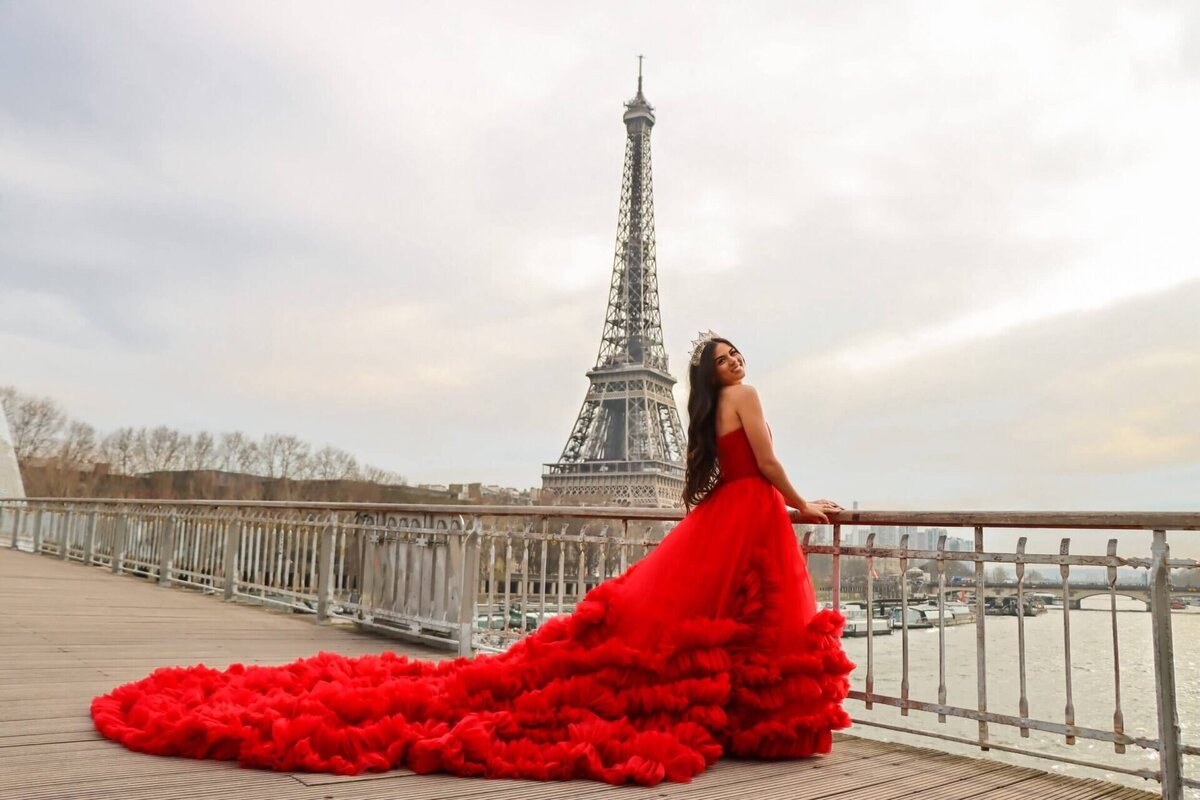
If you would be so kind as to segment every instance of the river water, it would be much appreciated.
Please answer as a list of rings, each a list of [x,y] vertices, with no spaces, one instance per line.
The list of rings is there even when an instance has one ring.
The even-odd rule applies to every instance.
[[[1073,702],[1076,725],[1112,730],[1115,686],[1111,617],[1107,596],[1085,599],[1083,609],[1070,611]],[[1117,598],[1117,621],[1120,656],[1121,700],[1126,734],[1157,739],[1154,656],[1150,616],[1142,602]],[[1050,607],[1046,614],[1025,618],[1026,670],[1030,718],[1060,723],[1065,722],[1064,613],[1060,607]],[[1200,746],[1200,607],[1171,613],[1179,716],[1185,743]],[[1018,716],[1020,691],[1017,618],[1004,616],[985,617],[988,711]],[[1116,754],[1111,744],[1081,739],[1068,746],[1063,737],[1030,730],[1029,739],[1021,739],[1019,729],[990,723],[989,736],[994,741],[1031,750],[1127,768],[1157,769],[1157,752],[1129,745],[1125,754]],[[996,751],[982,753],[979,748],[857,724],[850,732],[863,737],[903,742],[980,757],[987,757],[1069,775],[1097,778],[1158,792],[1158,783],[1132,776]],[[977,707],[976,624],[946,627],[947,704],[973,709]],[[909,695],[912,700],[938,702],[938,629],[910,630],[909,667]],[[846,707],[854,718],[972,738],[978,736],[977,722],[952,717],[940,724],[935,714],[913,710],[904,718],[897,709],[876,704],[870,711],[860,701],[849,701]],[[902,659],[902,638],[898,630],[892,636],[874,636],[874,691],[879,694],[899,697]],[[867,648],[866,638],[842,639],[847,654],[859,665],[852,675],[852,688],[865,691]],[[1200,757],[1185,758],[1185,776],[1200,779]]]

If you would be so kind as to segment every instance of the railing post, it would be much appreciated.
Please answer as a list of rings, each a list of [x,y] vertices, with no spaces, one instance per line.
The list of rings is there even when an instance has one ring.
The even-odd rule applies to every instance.
[[[841,566],[840,561],[841,525],[835,521],[833,525],[832,538],[833,551],[831,569],[831,603],[833,611],[840,613],[841,597],[840,588]]]
[[[1064,657],[1066,703],[1064,711],[1064,721],[1066,725],[1074,727],[1075,723],[1075,709],[1073,701],[1072,662],[1070,618],[1070,585],[1069,581],[1070,565],[1065,563],[1060,565],[1060,572],[1063,584]],[[1069,555],[1070,538],[1063,538],[1060,545],[1060,555],[1065,556]],[[1066,744],[1073,746],[1076,742],[1076,737],[1069,734],[1065,738]],[[1018,609],[1018,613],[1023,613],[1023,609]]]
[[[223,601],[232,601],[237,593],[238,573],[238,562],[237,555],[240,547],[243,525],[243,519],[239,510],[237,518],[227,527],[223,557],[223,572],[224,576]]]
[[[985,597],[986,585],[984,564],[982,554],[984,550],[984,530],[982,526],[976,526],[974,530],[975,551],[977,559],[975,563],[976,589],[977,702],[978,711],[982,714],[987,712],[986,630],[986,608]],[[985,744],[989,737],[988,723],[981,719],[978,723],[978,734],[981,752],[990,750]],[[1018,613],[1023,613],[1023,609],[1018,609]]]
[[[21,505],[16,505],[13,507],[14,515],[11,545],[11,549],[19,549],[19,541],[22,522],[22,513],[23,509]]]
[[[938,576],[938,703],[946,706],[948,693],[946,677],[945,618],[944,600],[945,590],[945,552],[947,536],[943,534],[938,538],[935,566]],[[982,614],[977,614],[977,631],[981,628],[983,623]],[[946,723],[946,715],[939,713],[938,718],[939,723]],[[981,729],[979,736],[981,742],[986,739],[986,733]],[[978,561],[976,567],[977,571],[982,568]],[[980,657],[977,650],[977,662]],[[977,591],[977,597],[981,593]]]
[[[34,519],[33,542],[33,550],[34,554],[40,554],[43,542],[43,525],[45,506],[40,504],[35,513]]]
[[[72,527],[74,522],[74,506],[68,506],[64,512],[60,520],[59,529],[58,556],[59,560],[66,560],[68,556],[69,545]]]
[[[899,561],[900,567],[900,574],[902,653],[901,703],[900,712],[901,716],[908,716],[909,709],[908,705],[910,688],[909,681],[909,639],[908,616],[908,563],[909,533],[901,535],[899,544],[901,552]]]
[[[873,645],[874,637],[873,628],[875,624],[874,619],[873,586],[874,560],[873,553],[876,533],[872,532],[867,537],[866,545],[868,552],[866,558],[865,593],[867,616],[866,622],[867,626],[866,634],[867,638],[867,669],[865,679],[865,689],[868,697],[873,696],[874,688],[874,670]],[[866,700],[865,707],[869,710],[873,709],[874,703],[870,700]]]
[[[1124,725],[1121,696],[1120,658],[1116,598],[1116,588],[1118,577],[1117,566],[1111,563],[1106,569],[1110,592],[1110,614],[1113,644],[1113,652],[1115,709],[1113,717],[1113,730],[1119,737],[1124,735]],[[1118,539],[1109,539],[1107,553],[1110,559],[1115,559],[1117,555]],[[1126,747],[1123,743],[1114,742],[1115,753],[1122,754],[1126,752]]]
[[[1153,531],[1150,589],[1156,684],[1156,697],[1158,714],[1160,743],[1159,747],[1162,793],[1163,800],[1175,800],[1183,797],[1182,758],[1180,747],[1181,735],[1177,709],[1170,604],[1170,587],[1169,546],[1166,540],[1166,530]]]
[[[95,552],[95,543],[98,521],[98,509],[93,506],[88,512],[85,532],[85,536],[83,556],[83,564],[89,566],[93,564]]]
[[[159,585],[165,587],[171,585],[177,534],[177,514],[173,508],[168,514],[160,548],[159,575]]]
[[[469,658],[473,653],[472,640],[478,590],[480,524],[477,518],[472,529],[463,533],[463,555],[461,564],[458,621],[459,626],[458,655]]]
[[[332,601],[334,577],[334,553],[336,541],[337,514],[331,512],[328,523],[322,532],[319,540],[318,555],[318,577],[316,618],[318,623],[327,623],[329,616],[329,608]]]
[[[1026,654],[1024,618],[1024,594],[1025,566],[1024,559],[1027,537],[1021,536],[1018,541],[1016,549],[1017,561],[1015,566],[1017,581],[1017,605],[1019,612],[1017,616],[1018,638],[1018,654],[1020,691],[1019,706],[1019,714],[1024,719],[1029,718],[1029,709],[1027,687]],[[1031,730],[1027,727],[1020,727],[1020,735],[1024,738],[1029,738]]]
[[[120,574],[123,570],[123,561],[127,545],[128,531],[128,512],[127,508],[121,508],[118,514],[115,527],[113,550],[111,560],[111,574]]]

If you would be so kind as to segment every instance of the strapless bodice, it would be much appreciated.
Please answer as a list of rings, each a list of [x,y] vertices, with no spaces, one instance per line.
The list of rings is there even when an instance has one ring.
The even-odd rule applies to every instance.
[[[749,477],[761,477],[756,458],[743,426],[718,437],[717,443],[720,478],[722,483]]]

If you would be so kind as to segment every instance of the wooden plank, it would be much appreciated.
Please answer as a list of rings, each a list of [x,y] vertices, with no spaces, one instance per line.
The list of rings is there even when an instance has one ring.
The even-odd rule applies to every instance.
[[[47,719],[42,721],[36,726],[38,731],[42,733],[65,733],[94,730],[92,720],[84,714],[67,717]],[[2,721],[0,725],[0,739],[11,736],[25,735],[30,728],[28,721],[20,722]]]
[[[779,769],[782,764],[793,770],[799,765],[833,766],[846,761],[856,761],[886,754],[914,750],[904,745],[843,736],[831,754],[807,760],[779,762],[745,761],[727,758],[705,772],[705,776],[713,774],[715,770],[727,771],[733,765],[738,765],[739,774],[743,773],[750,774],[759,768],[770,771]],[[413,774],[406,771],[397,771],[386,773],[371,773],[353,776],[342,776],[318,773],[292,773],[296,780],[309,786],[317,786],[364,781],[373,781]]]
[[[1024,780],[1043,773],[1031,769],[1019,768],[1002,764],[1000,769],[980,774],[972,770],[949,778],[938,786],[912,790],[905,794],[896,795],[896,798],[910,798],[922,800],[971,800],[991,790],[1015,785]]]
[[[451,658],[451,653],[367,635],[350,625],[316,626],[311,616],[221,601],[217,596],[179,588],[160,588],[150,579],[136,579],[39,556],[0,550],[0,601],[8,613],[0,621],[0,796],[7,800],[152,800],[164,797],[245,800],[292,798],[299,800],[457,800],[542,800],[550,798],[682,798],[704,800],[746,797],[795,800],[946,800],[1024,798],[1051,800],[1135,800],[1158,795],[1098,781],[1087,781],[901,744],[837,734],[832,755],[784,763],[724,759],[689,784],[613,787],[593,782],[549,783],[416,775],[405,771],[351,777],[247,770],[230,763],[155,757],[133,753],[96,735],[87,712],[91,697],[167,664],[281,664],[325,649],[352,655],[389,651],[417,658]]]
[[[85,742],[95,740],[106,741],[94,728],[85,731],[49,732],[42,730],[42,726],[38,726],[39,732],[0,737],[0,752],[3,752],[6,748],[31,746],[47,744],[59,744]]]
[[[997,762],[962,763],[968,759],[956,760],[933,764],[921,761],[916,764],[917,768],[913,773],[887,772],[881,773],[892,778],[888,783],[857,789],[837,795],[837,800],[892,800],[923,793],[927,790],[939,787],[949,782],[959,782],[974,781],[996,772],[1005,772],[1006,766]]]
[[[1143,790],[1135,789],[1128,787],[1113,786],[1096,795],[1096,800],[1144,800],[1147,798],[1160,798],[1160,793],[1150,793]]]
[[[1042,773],[1006,787],[1000,787],[974,796],[982,800],[1027,800],[1032,797],[1041,800],[1091,800],[1098,796],[1097,791],[1103,791],[1103,787],[1095,786],[1099,782],[1068,778],[1063,776]]]

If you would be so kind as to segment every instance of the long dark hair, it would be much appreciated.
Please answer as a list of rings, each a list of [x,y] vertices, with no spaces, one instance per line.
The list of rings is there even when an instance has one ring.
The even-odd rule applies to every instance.
[[[685,506],[690,509],[706,498],[715,486],[720,476],[717,448],[716,421],[717,399],[722,388],[716,380],[714,351],[718,342],[736,349],[732,342],[724,338],[716,337],[707,342],[702,349],[698,363],[690,366],[689,377],[687,459],[682,499]]]

